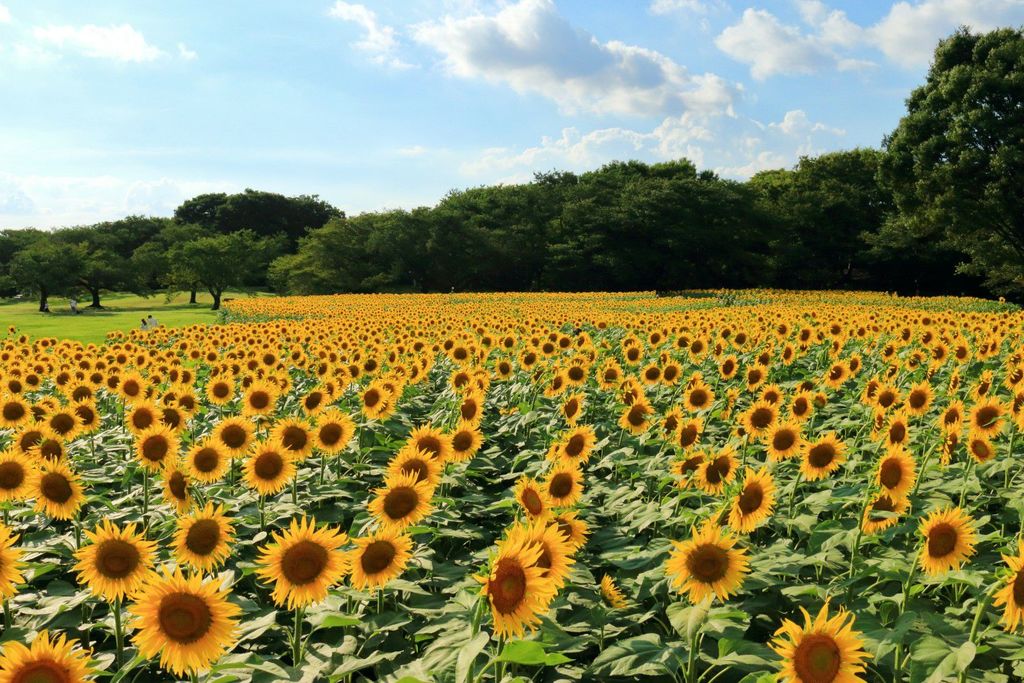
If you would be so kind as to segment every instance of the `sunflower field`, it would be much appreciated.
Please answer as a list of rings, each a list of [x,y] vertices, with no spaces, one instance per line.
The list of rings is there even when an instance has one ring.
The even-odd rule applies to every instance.
[[[223,324],[112,333],[103,345],[21,335],[12,327],[0,341],[0,593],[4,606],[0,682],[149,681],[673,681],[681,683],[1024,681],[1024,482],[1019,461],[1024,445],[1024,313],[1007,304],[975,299],[757,290],[693,292],[660,298],[651,293],[371,295],[245,299],[230,302]]]

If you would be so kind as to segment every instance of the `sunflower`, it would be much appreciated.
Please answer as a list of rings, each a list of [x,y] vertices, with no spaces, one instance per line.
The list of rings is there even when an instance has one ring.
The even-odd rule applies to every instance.
[[[407,440],[407,444],[416,450],[426,453],[440,463],[444,463],[450,457],[452,448],[450,438],[439,429],[433,428],[429,423],[413,430]]]
[[[14,449],[0,451],[0,502],[19,501],[24,500],[29,497],[36,472],[34,464],[26,456]]]
[[[374,515],[383,527],[400,531],[411,525],[415,524],[428,515],[432,509],[431,499],[435,489],[426,481],[419,481],[417,473],[409,472],[387,476],[383,487],[375,490],[376,496],[368,505],[369,512]]]
[[[361,590],[382,588],[393,579],[398,577],[405,568],[411,556],[412,543],[411,538],[394,530],[383,529],[367,537],[353,539],[356,548],[350,551],[351,579],[353,587]]]
[[[949,404],[945,410],[940,415],[938,419],[938,427],[945,433],[960,433],[965,418],[964,411],[965,411],[963,401],[955,400]]]
[[[938,575],[950,570],[959,568],[969,557],[973,555],[976,536],[971,518],[958,507],[948,507],[931,512],[920,524],[919,531],[925,539],[920,555],[920,567],[930,575]]]
[[[537,520],[524,527],[531,544],[541,548],[541,553],[536,562],[536,566],[544,570],[543,578],[547,579],[553,582],[557,588],[561,588],[565,583],[571,566],[575,561],[571,556],[575,552],[566,534],[560,531],[557,525],[550,525],[544,520]]]
[[[804,450],[801,468],[804,478],[809,481],[813,481],[825,478],[837,470],[845,460],[846,445],[840,441],[834,432],[830,432],[814,442],[808,444]]]
[[[578,514],[574,511],[565,511],[546,518],[549,524],[557,525],[560,532],[565,536],[573,551],[574,552],[583,547],[589,534],[589,527],[583,520],[579,519]]]
[[[800,426],[795,422],[788,422],[775,425],[764,436],[769,459],[773,462],[778,462],[784,459],[799,454],[804,444]]]
[[[0,524],[0,598],[6,600],[14,596],[18,591],[18,586],[25,581],[21,570],[23,565],[21,549],[14,545],[19,537],[12,535],[10,530],[7,526]]]
[[[516,525],[504,540],[498,543],[496,555],[492,558],[487,576],[482,578],[482,594],[487,597],[491,609],[495,634],[503,638],[522,637],[526,628],[534,629],[540,620],[540,615],[546,611],[556,592],[554,582],[545,577],[545,569],[536,565],[543,551],[540,546],[532,542],[526,530]]]
[[[156,424],[140,432],[136,437],[135,450],[138,459],[149,471],[157,471],[164,467],[168,461],[173,460],[177,457],[179,442],[177,437],[173,431],[164,424]]]
[[[899,447],[892,447],[879,461],[876,473],[876,483],[893,499],[905,497],[913,487],[916,480],[916,466],[913,456],[904,449]]]
[[[329,588],[340,580],[349,570],[347,554],[338,548],[348,543],[348,535],[332,527],[316,528],[316,518],[308,520],[304,515],[301,521],[293,518],[289,528],[283,532],[274,532],[272,541],[263,547],[258,562],[257,574],[264,582],[273,583],[273,600],[277,605],[295,609],[323,601],[327,596]]]
[[[136,525],[131,523],[122,528],[107,520],[103,520],[93,531],[86,531],[85,535],[90,542],[76,552],[77,563],[74,568],[78,575],[78,583],[85,584],[93,594],[111,602],[129,597],[136,593],[151,573],[156,553],[156,543],[145,540],[144,533],[136,533]]]
[[[744,576],[749,571],[747,554],[742,548],[736,548],[736,538],[711,521],[706,521],[700,530],[691,527],[691,539],[682,542],[672,541],[674,549],[666,563],[666,571],[674,588],[680,592],[685,592],[693,604],[701,603],[709,596],[713,595],[724,601],[731,595],[737,593],[741,587]]]
[[[48,433],[38,426],[26,424],[21,427],[13,436],[12,442],[15,449],[22,454],[27,456],[31,454],[32,449],[40,444],[44,439],[48,438]]]
[[[735,499],[728,518],[729,526],[740,533],[750,533],[771,516],[775,502],[775,487],[773,479],[767,468],[764,467],[755,472],[748,470],[744,480],[743,487]]]
[[[206,395],[210,403],[214,405],[221,406],[227,405],[234,398],[235,388],[232,380],[225,377],[217,377],[210,380],[207,384],[205,390]]]
[[[229,591],[220,589],[214,581],[204,582],[200,575],[183,576],[180,569],[165,570],[146,583],[130,608],[136,632],[133,639],[142,657],[152,658],[159,654],[161,667],[179,675],[204,671],[235,644],[238,632],[238,617],[242,610],[228,600]]]
[[[242,414],[248,416],[266,416],[274,413],[280,392],[280,387],[266,380],[255,380],[247,387],[242,398]]]
[[[1006,631],[1013,632],[1024,619],[1024,542],[1019,542],[1017,556],[1002,555],[1003,559],[1011,573],[1003,580],[1004,586],[994,594],[994,606],[1000,606],[1005,605],[1001,621]]]
[[[585,403],[585,397],[583,393],[577,392],[567,396],[560,408],[560,412],[565,420],[570,426],[575,425],[578,419],[582,414]]]
[[[270,431],[270,438],[281,444],[296,462],[303,462],[312,452],[315,441],[309,426],[306,422],[292,418],[279,420]]]
[[[608,606],[614,609],[621,609],[627,607],[627,602],[623,594],[611,576],[604,574],[600,582],[599,586],[602,597]]]
[[[80,647],[77,640],[68,640],[62,635],[52,640],[47,630],[43,630],[37,634],[30,647],[26,647],[18,641],[8,641],[3,644],[3,649],[0,655],[0,683],[47,683],[52,681],[58,683],[82,683],[92,679],[89,653]]]
[[[427,482],[432,488],[440,484],[443,468],[442,463],[431,456],[431,454],[417,449],[410,444],[405,444],[388,464],[387,476],[397,476],[409,473],[415,473],[417,482]]]
[[[179,465],[178,461],[175,459],[168,462],[162,474],[164,482],[163,491],[163,498],[169,504],[180,514],[187,512],[192,503],[192,495],[190,483],[186,474]]]
[[[583,489],[583,476],[579,466],[575,463],[562,460],[556,463],[546,476],[544,482],[544,488],[550,502],[556,507],[569,507],[575,504],[580,499]]]
[[[231,417],[220,422],[214,429],[211,436],[212,441],[222,446],[228,456],[233,457],[238,457],[244,454],[251,446],[254,438],[254,427],[251,421],[242,417]]]
[[[349,416],[336,409],[328,409],[318,414],[313,434],[316,446],[321,452],[333,455],[344,449],[355,435],[355,425]]]
[[[907,415],[901,411],[897,411],[890,419],[885,434],[886,443],[891,447],[896,446],[903,446],[909,442],[909,427]]]
[[[212,502],[207,502],[204,508],[179,518],[173,540],[173,545],[177,560],[201,572],[212,571],[224,562],[231,553],[230,546],[233,541],[234,530],[231,519],[225,516],[223,504],[215,506]]]
[[[685,451],[690,449],[697,445],[704,431],[704,421],[700,418],[693,418],[680,424],[677,436],[677,444]]]
[[[191,478],[200,483],[208,484],[220,480],[227,471],[230,464],[230,458],[223,450],[222,446],[212,439],[206,439],[193,445],[185,456],[185,465]]]
[[[452,450],[450,458],[453,462],[464,462],[470,460],[477,452],[481,446],[483,441],[482,435],[478,428],[474,423],[468,422],[460,422],[454,431],[450,435],[450,439]]]
[[[698,380],[688,385],[685,390],[684,399],[684,406],[691,412],[696,412],[706,410],[711,407],[715,399],[715,395],[711,388],[702,380]]]
[[[971,410],[968,419],[970,430],[982,435],[989,436],[997,434],[1002,428],[1004,424],[1003,418],[1008,410],[1001,402],[993,399],[987,398],[978,401]]]
[[[924,380],[911,387],[904,402],[904,407],[907,413],[911,415],[918,416],[925,414],[931,406],[934,394],[931,386],[927,380]]]
[[[654,409],[646,399],[642,397],[638,397],[624,410],[618,422],[619,426],[630,433],[636,435],[644,433],[650,426],[649,416],[654,413]]]
[[[0,428],[9,429],[17,428],[26,423],[31,419],[31,414],[30,405],[21,397],[17,395],[6,395],[0,401]]]
[[[996,455],[995,449],[990,439],[987,435],[972,430],[968,435],[966,443],[968,453],[979,463],[983,463],[993,459]]]
[[[674,460],[671,466],[672,473],[680,478],[678,484],[680,488],[687,488],[691,482],[694,475],[705,461],[707,457],[706,453],[702,451],[696,451],[687,457]]]
[[[384,420],[393,410],[391,393],[387,391],[380,382],[371,382],[361,394],[360,398],[361,408],[363,413],[368,420]]]
[[[33,479],[33,492],[28,496],[36,498],[35,508],[37,512],[43,512],[54,519],[65,520],[73,518],[85,499],[77,476],[65,463],[57,462],[43,461],[39,471]]]
[[[784,659],[779,677],[781,683],[854,683],[864,680],[861,676],[866,668],[862,660],[872,656],[865,651],[861,634],[853,628],[855,616],[841,608],[831,619],[828,613],[829,607],[827,601],[813,621],[810,615],[803,607],[804,626],[787,619],[777,631],[770,647]]]
[[[777,407],[765,401],[757,401],[749,407],[742,417],[741,422],[747,433],[755,436],[759,436],[765,434],[776,424],[778,417]]]
[[[270,441],[257,443],[243,465],[244,479],[247,486],[264,496],[273,495],[281,491],[296,474],[296,464],[289,451],[278,442]]]
[[[553,504],[547,492],[547,487],[542,485],[533,478],[523,475],[517,482],[514,495],[515,499],[531,518],[537,518],[541,517],[550,510]]]
[[[909,501],[905,498],[893,498],[888,494],[883,492],[877,495],[869,506],[865,509],[862,521],[862,528],[865,533],[872,534],[894,526],[898,522],[899,516],[905,513],[909,505]]]
[[[737,467],[739,463],[735,456],[735,451],[731,446],[727,446],[714,454],[707,456],[703,462],[698,466],[695,477],[696,486],[707,494],[718,495],[724,491],[726,485],[735,479]]]
[[[557,457],[564,457],[574,462],[585,463],[589,460],[596,443],[596,435],[592,427],[585,424],[574,428],[564,434],[560,442],[560,446],[556,452]]]

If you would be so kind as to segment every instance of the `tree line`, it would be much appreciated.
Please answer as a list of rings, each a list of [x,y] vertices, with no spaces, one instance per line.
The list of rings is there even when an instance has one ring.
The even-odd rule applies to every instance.
[[[434,206],[349,215],[314,196],[289,197],[250,190],[237,194],[204,194],[184,202],[168,219],[141,217],[51,232],[7,230],[0,233],[0,293],[35,292],[43,305],[48,294],[78,289],[88,292],[98,307],[102,290],[207,290],[217,305],[226,288],[266,288],[296,294],[387,291],[668,290],[711,287],[860,288],[915,294],[991,293],[1019,298],[1024,291],[1024,34],[1020,29],[1002,29],[979,35],[962,28],[939,44],[925,82],[907,99],[907,113],[879,149],[862,148],[802,158],[794,168],[760,172],[744,182],[721,178],[684,159],[663,163],[615,162],[582,174],[558,171],[537,174],[531,183],[478,187],[450,192]]]

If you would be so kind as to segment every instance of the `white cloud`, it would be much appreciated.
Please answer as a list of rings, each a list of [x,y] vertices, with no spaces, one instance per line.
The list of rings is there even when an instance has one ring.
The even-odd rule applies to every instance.
[[[447,73],[462,78],[478,78],[507,85],[521,93],[536,93],[555,101],[564,112],[588,111],[605,114],[667,115],[693,108],[730,109],[735,88],[714,74],[692,75],[685,68],[659,52],[615,41],[602,43],[593,35],[572,25],[558,13],[552,0],[521,0],[504,6],[495,15],[480,14],[458,18],[450,16],[413,27],[414,39],[440,53]]]
[[[1024,22],[1024,2],[1020,0],[923,0],[917,3],[897,2],[882,20],[869,29],[870,41],[895,63],[908,68],[926,66],[930,61],[937,41],[949,34],[959,25],[964,24],[977,31],[988,31],[1000,26],[1017,26]]]
[[[412,145],[414,146],[402,147],[397,150],[398,155],[406,157],[417,157],[422,156],[428,152],[427,148],[421,145]]]
[[[656,15],[664,15],[682,11],[692,12],[702,14],[708,12],[708,5],[700,0],[652,0],[649,8],[650,12]]]
[[[51,25],[33,29],[33,36],[42,43],[79,53],[87,57],[129,62],[145,62],[154,60],[163,55],[162,51],[147,43],[142,33],[127,24],[103,27],[89,24],[83,26]]]
[[[785,25],[769,12],[747,8],[738,24],[727,27],[715,40],[716,46],[735,60],[750,65],[751,76],[757,80],[763,80],[776,74],[810,74],[835,60],[832,53],[820,40],[802,34],[798,27]]]
[[[544,137],[538,145],[519,150],[496,148],[484,150],[475,158],[462,164],[459,171],[474,182],[525,182],[534,172],[555,169],[585,171],[614,160],[637,159],[652,162],[671,160],[686,156],[700,168],[710,168],[725,176],[745,178],[761,170],[791,166],[803,155],[813,155],[836,147],[845,131],[811,120],[802,109],[786,112],[780,122],[764,124],[751,119],[687,112],[678,117],[669,117],[649,132],[619,127],[604,128],[584,133],[575,128],[564,128],[559,137]]]
[[[140,214],[169,216],[183,200],[204,192],[233,191],[240,189],[228,183],[165,178],[142,180],[112,176],[61,176],[0,174],[0,227],[35,227],[46,228],[91,223],[116,219],[132,214]]]
[[[375,12],[360,4],[338,0],[328,11],[329,16],[344,21],[354,23],[363,28],[365,33],[362,39],[353,43],[353,47],[369,54],[374,62],[394,68],[408,68],[413,66],[395,57],[394,53],[398,46],[394,28],[380,23]]]
[[[194,60],[198,58],[198,54],[193,50],[189,49],[184,43],[180,42],[177,45],[178,54],[180,58],[186,61],[190,61]]]
[[[12,19],[11,14],[8,8],[4,5],[0,4],[0,23],[10,23]]]

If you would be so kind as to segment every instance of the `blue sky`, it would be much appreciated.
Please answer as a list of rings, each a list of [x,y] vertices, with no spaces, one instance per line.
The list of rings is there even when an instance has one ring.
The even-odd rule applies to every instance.
[[[180,201],[200,192],[256,189],[320,195],[350,213],[434,203],[451,188],[528,180],[536,170],[587,170],[614,159],[666,160],[684,156],[727,177],[745,178],[760,169],[791,166],[801,155],[857,146],[876,146],[899,120],[906,95],[923,80],[935,41],[963,23],[980,30],[1024,23],[1024,0],[912,0],[908,2],[776,0],[755,3],[718,0],[366,0],[361,3],[331,0],[107,1],[0,0],[0,227],[57,226],[106,220],[132,213],[169,215]]]

